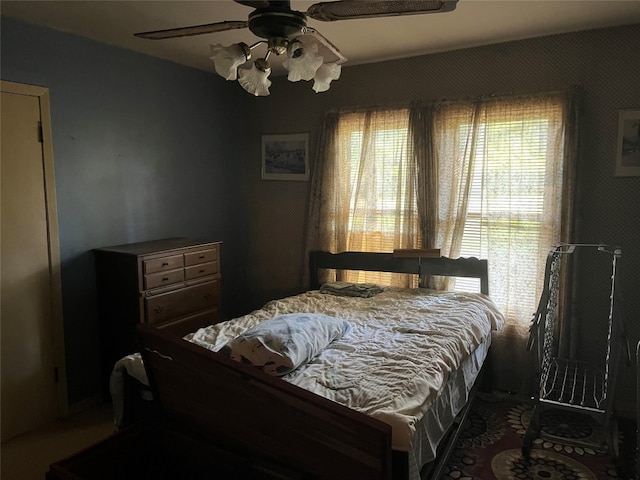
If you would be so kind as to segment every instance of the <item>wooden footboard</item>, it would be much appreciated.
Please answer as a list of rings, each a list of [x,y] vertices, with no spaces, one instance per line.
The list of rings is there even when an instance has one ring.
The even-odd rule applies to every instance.
[[[297,387],[277,378],[176,337],[145,325],[139,325],[138,330],[141,351],[154,396],[159,401],[162,417],[178,423],[219,445],[224,445],[250,459],[254,458],[279,463],[302,474],[302,478],[344,480],[363,479],[392,479],[391,427],[387,424]]]

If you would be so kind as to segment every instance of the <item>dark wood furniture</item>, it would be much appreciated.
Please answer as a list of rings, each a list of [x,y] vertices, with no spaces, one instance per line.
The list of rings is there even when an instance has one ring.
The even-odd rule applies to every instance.
[[[489,295],[488,266],[487,260],[479,259],[474,257],[453,259],[445,257],[431,257],[431,250],[427,250],[429,257],[414,256],[412,257],[402,253],[343,252],[337,254],[321,251],[310,252],[309,266],[310,272],[311,289],[319,289],[319,270],[324,269],[370,271],[415,274],[421,277],[428,276],[439,276],[468,277],[480,279],[480,292]]]
[[[220,242],[209,242],[184,238],[172,238],[93,249],[95,261],[100,329],[103,352],[103,372],[106,389],[111,370],[116,361],[126,355],[137,351],[135,328],[137,324],[142,323],[182,336],[197,329],[220,321]]]

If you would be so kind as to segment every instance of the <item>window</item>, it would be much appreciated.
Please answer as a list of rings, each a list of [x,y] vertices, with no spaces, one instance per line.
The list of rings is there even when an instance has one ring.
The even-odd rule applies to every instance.
[[[445,102],[402,109],[366,109],[337,114],[324,135],[328,140],[325,149],[321,208],[324,221],[319,221],[320,237],[324,239],[319,248],[335,251],[354,251],[389,252],[396,248],[438,247],[446,257],[471,256],[489,259],[491,296],[510,321],[527,325],[536,309],[542,285],[546,256],[551,246],[561,240],[567,231],[562,221],[570,220],[563,209],[569,208],[565,177],[567,96],[561,93],[521,98],[492,98],[468,102]],[[347,280],[408,285],[388,277],[363,274]],[[479,291],[479,281],[456,278],[455,289]]]
[[[364,139],[365,119],[349,116],[341,120],[340,125],[349,146],[345,151],[345,162],[349,172],[350,185],[355,187],[350,196],[350,213],[348,227],[349,235],[354,239],[359,233],[363,235],[359,246],[365,251],[380,252],[391,251],[395,246],[394,238],[397,230],[403,231],[403,222],[407,220],[403,209],[415,210],[415,200],[410,202],[402,201],[403,185],[407,179],[408,162],[406,152],[408,117],[403,110],[392,115],[385,115],[369,126],[366,140]]]
[[[551,123],[549,119],[533,119],[523,118],[515,121],[484,124],[479,127],[481,133],[478,143],[478,159],[474,165],[473,178],[469,195],[469,202],[460,251],[460,255],[487,258],[488,254],[487,238],[491,235],[502,235],[506,241],[501,242],[506,250],[511,243],[507,241],[511,231],[515,232],[521,257],[528,257],[533,265],[538,252],[530,250],[536,244],[540,230],[546,227],[540,222],[544,211],[545,185],[549,131]],[[459,126],[461,139],[470,136],[471,124]],[[491,222],[486,214],[488,201],[493,203],[495,214]],[[456,281],[457,288],[467,289],[466,282]]]
[[[486,102],[481,105],[456,105],[444,108],[438,113],[444,117],[435,125],[441,125],[442,131],[435,138],[450,139],[451,144],[439,146],[437,150],[454,154],[457,175],[467,179],[466,183],[454,180],[449,185],[457,190],[451,197],[456,208],[448,211],[463,211],[463,219],[450,215],[442,219],[443,232],[452,231],[462,222],[463,226],[461,238],[456,242],[453,233],[450,241],[453,247],[449,251],[455,255],[486,258],[490,261],[491,294],[508,318],[518,323],[528,323],[536,309],[541,289],[544,264],[549,248],[561,239],[560,226],[563,174],[563,103],[529,99]],[[477,281],[468,279],[456,279],[455,289],[478,291]],[[440,168],[448,171],[451,167],[441,157]],[[441,173],[446,178],[451,178],[449,171]],[[441,185],[444,192],[448,185]],[[440,240],[447,243],[446,236]]]
[[[341,115],[338,122],[338,173],[336,181],[341,207],[337,208],[335,227],[341,242],[338,250],[389,252],[396,248],[413,248],[419,246],[420,238],[416,204],[416,176],[407,154],[407,145],[409,113],[407,109],[392,109],[388,110],[355,112]],[[348,279],[352,281],[403,284],[402,280],[395,275],[372,272],[350,273]]]

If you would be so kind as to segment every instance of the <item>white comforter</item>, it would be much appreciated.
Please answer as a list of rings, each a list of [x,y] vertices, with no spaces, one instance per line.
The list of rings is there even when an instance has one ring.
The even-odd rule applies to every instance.
[[[404,451],[410,450],[416,423],[429,408],[442,390],[450,374],[490,335],[490,331],[501,328],[504,322],[503,316],[489,298],[481,294],[438,292],[422,289],[403,289],[388,287],[382,293],[370,298],[336,296],[313,291],[296,296],[270,302],[261,309],[239,318],[201,329],[184,338],[216,352],[228,341],[261,321],[286,313],[319,312],[347,320],[351,326],[349,333],[341,339],[333,342],[309,363],[282,378],[305,389],[372,416],[392,426],[392,448]]]

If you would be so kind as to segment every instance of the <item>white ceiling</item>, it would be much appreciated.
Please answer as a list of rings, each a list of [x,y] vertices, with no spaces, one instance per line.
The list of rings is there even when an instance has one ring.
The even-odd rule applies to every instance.
[[[328,22],[320,22],[309,18],[308,23],[335,44],[348,59],[346,66],[360,64],[546,35],[626,24],[640,24],[640,0],[459,0],[456,10],[448,13]],[[207,71],[213,71],[209,45],[219,43],[225,45],[242,41],[249,44],[258,40],[248,29],[163,40],[145,40],[132,36],[138,32],[204,24],[227,20],[245,20],[252,9],[229,0],[131,1],[2,1],[0,7],[2,14],[161,58]],[[292,0],[291,5],[294,10],[305,11],[314,1]]]

